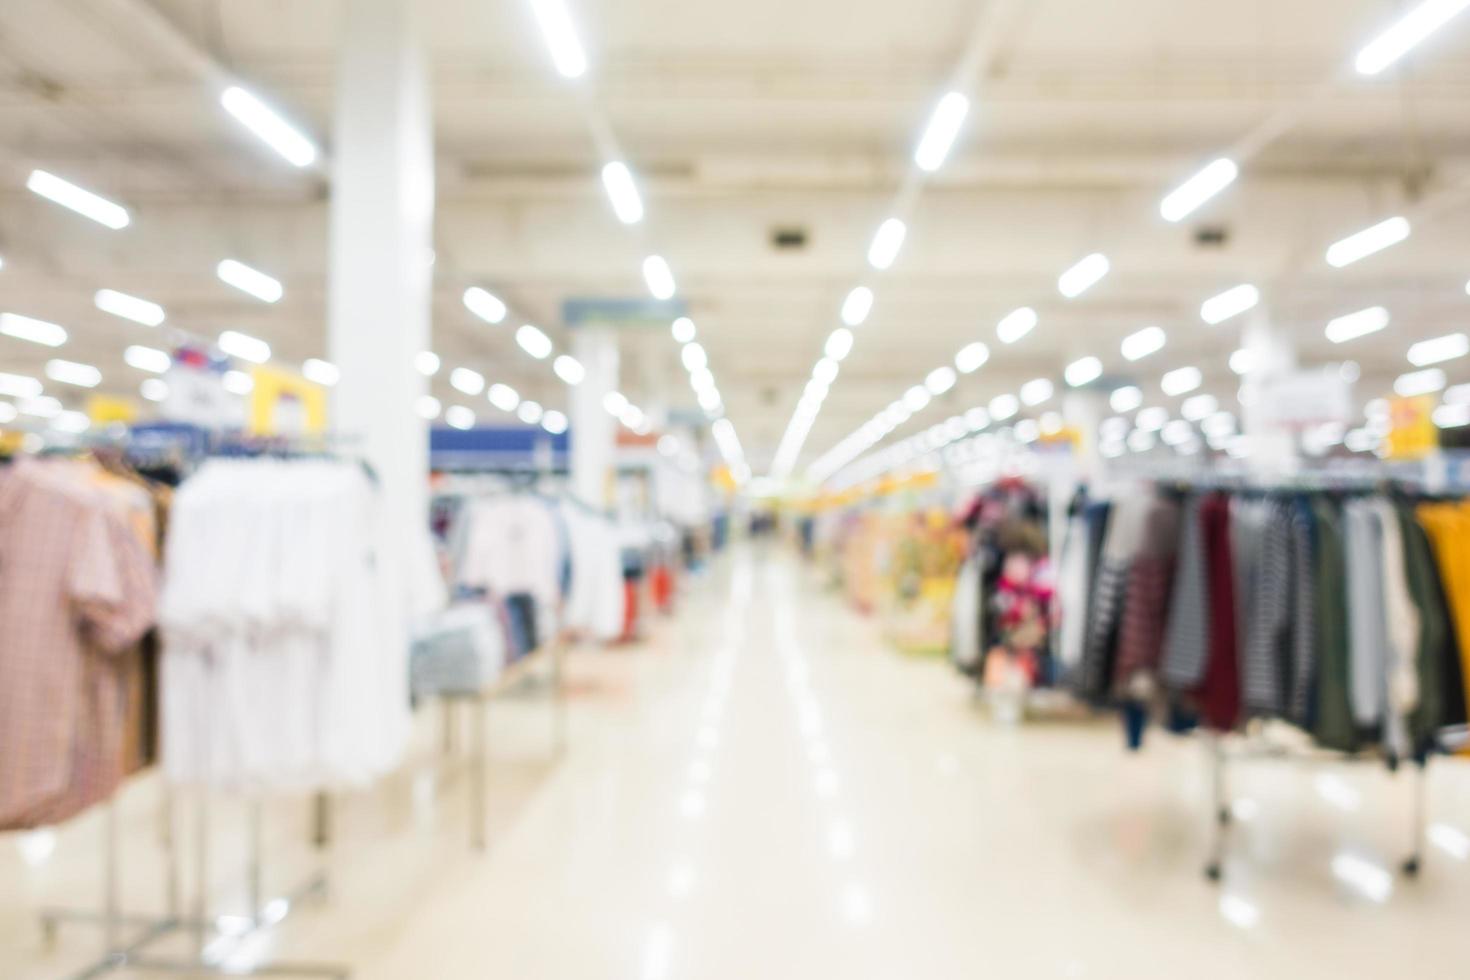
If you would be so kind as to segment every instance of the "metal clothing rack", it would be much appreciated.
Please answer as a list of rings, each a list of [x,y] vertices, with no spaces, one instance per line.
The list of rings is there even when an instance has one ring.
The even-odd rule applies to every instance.
[[[1231,829],[1235,821],[1234,810],[1228,788],[1228,768],[1230,756],[1225,749],[1225,735],[1207,732],[1203,735],[1210,771],[1211,793],[1211,838],[1204,874],[1213,884],[1223,881],[1223,865]],[[1427,815],[1427,778],[1428,756],[1422,761],[1406,763],[1414,769],[1411,831],[1409,852],[1400,865],[1401,872],[1410,879],[1418,876],[1424,862]],[[1273,760],[1309,765],[1327,761],[1340,762],[1342,757],[1294,754],[1284,747],[1260,744],[1252,746],[1250,752],[1237,754],[1238,759]]]
[[[101,926],[104,945],[100,957],[66,979],[87,980],[123,970],[145,970],[201,976],[260,976],[321,977],[330,980],[349,980],[351,968],[336,964],[275,961],[245,965],[232,963],[216,950],[215,943],[233,943],[280,924],[304,898],[326,896],[328,884],[325,872],[320,870],[280,899],[266,900],[263,885],[263,806],[259,796],[248,801],[247,865],[246,876],[250,912],[237,928],[223,929],[226,918],[209,913],[209,840],[211,792],[203,788],[194,793],[195,826],[195,892],[189,916],[181,914],[174,798],[171,790],[165,790],[162,825],[167,865],[168,910],[161,917],[122,913],[120,895],[120,848],[116,799],[109,799],[103,806],[103,909],[99,912],[47,909],[40,914],[43,932],[49,944],[62,922]],[[187,929],[191,935],[193,951],[187,958],[153,956],[147,952],[153,945]],[[137,930],[125,939],[124,930]]]
[[[486,823],[488,814],[488,754],[487,715],[490,702],[527,678],[542,661],[549,659],[551,663],[553,745],[557,756],[564,752],[567,738],[564,668],[567,639],[564,633],[558,633],[549,643],[512,664],[493,683],[478,691],[463,693],[446,693],[438,696],[444,707],[443,753],[447,758],[458,754],[459,705],[469,705],[472,730],[468,756],[464,764],[470,779],[469,804],[470,837],[473,849],[483,852],[487,847]],[[457,774],[458,769],[450,769],[451,774]]]

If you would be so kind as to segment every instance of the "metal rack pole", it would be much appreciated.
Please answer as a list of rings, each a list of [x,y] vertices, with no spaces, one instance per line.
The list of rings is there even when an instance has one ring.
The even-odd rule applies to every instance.
[[[1404,874],[1410,877],[1416,877],[1422,869],[1425,850],[1427,803],[1427,774],[1428,758],[1416,764],[1415,769],[1412,808],[1412,832],[1410,853],[1401,866]]]
[[[1221,737],[1218,733],[1208,733],[1206,737],[1207,752],[1210,760],[1211,800],[1210,818],[1212,837],[1209,855],[1205,870],[1206,877],[1213,882],[1219,882],[1223,875],[1223,863],[1226,838],[1231,815],[1227,797],[1226,774],[1226,760]]]
[[[487,786],[488,752],[486,715],[489,708],[488,696],[472,701],[472,745],[470,802],[472,833],[472,843],[476,850],[482,851],[486,850]]]

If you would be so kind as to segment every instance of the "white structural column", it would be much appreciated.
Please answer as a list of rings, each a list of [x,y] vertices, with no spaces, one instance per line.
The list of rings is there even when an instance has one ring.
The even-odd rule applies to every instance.
[[[432,117],[413,0],[347,0],[337,86],[331,194],[329,314],[330,356],[342,373],[333,395],[333,428],[373,466],[381,482],[386,516],[395,526],[397,539],[407,541],[427,520],[427,428],[414,409],[427,384],[414,367],[415,354],[429,348],[431,304],[431,257],[434,198]]]
[[[1257,308],[1242,328],[1242,349],[1248,352],[1252,367],[1243,381],[1242,430],[1249,440],[1251,468],[1263,474],[1279,474],[1294,472],[1300,465],[1299,439],[1283,422],[1283,405],[1273,403],[1279,401],[1280,384],[1297,369],[1297,360],[1295,346],[1290,335],[1273,323],[1266,308]]]
[[[583,382],[570,389],[570,423],[572,487],[577,497],[590,506],[601,509],[610,506],[610,475],[614,466],[618,421],[603,407],[606,396],[617,389],[619,373],[619,354],[615,332],[609,327],[583,327],[575,332],[572,353],[587,371]]]

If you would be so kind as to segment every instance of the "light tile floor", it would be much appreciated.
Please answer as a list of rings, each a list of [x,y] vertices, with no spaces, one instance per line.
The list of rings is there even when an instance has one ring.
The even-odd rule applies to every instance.
[[[1279,762],[1240,765],[1231,780],[1241,816],[1222,887],[1203,880],[1208,784],[1202,745],[1154,734],[1142,753],[1126,754],[1115,723],[1035,721],[1012,728],[990,721],[946,663],[902,656],[883,646],[873,623],[847,610],[783,550],[738,550],[637,648],[577,652],[571,663],[568,749],[557,756],[544,689],[498,701],[491,712],[490,849],[481,855],[468,846],[466,781],[442,775],[439,716],[427,710],[409,766],[378,788],[337,802],[328,900],[298,904],[281,927],[214,950],[237,968],[272,957],[349,963],[360,980],[520,978],[753,980],[757,978],[1221,978],[1470,977],[1470,947],[1462,932],[1470,900],[1470,768],[1454,760],[1435,765],[1429,785],[1433,839],[1424,876],[1411,882],[1392,873],[1408,844],[1411,784],[1371,765],[1308,767]],[[93,814],[49,837],[0,836],[0,978],[65,978],[94,955],[100,936],[89,928],[63,928],[53,949],[43,946],[34,911],[47,901],[85,905],[99,889],[101,818]],[[135,909],[161,908],[160,787],[147,779],[130,788],[119,805],[125,884]],[[271,804],[265,820],[266,882],[273,895],[315,866],[305,800]],[[212,808],[212,891],[218,912],[242,910],[243,806],[222,801]]]

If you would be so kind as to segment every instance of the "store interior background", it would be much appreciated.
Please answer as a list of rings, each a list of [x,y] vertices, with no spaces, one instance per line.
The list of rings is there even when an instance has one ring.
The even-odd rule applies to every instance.
[[[270,802],[265,852],[277,885],[324,863],[334,878],[327,895],[216,954],[243,971],[272,959],[349,962],[358,977],[750,977],[836,972],[946,977],[993,969],[1010,976],[1470,976],[1457,925],[1470,894],[1470,780],[1453,757],[1431,767],[1426,871],[1400,877],[1414,803],[1407,776],[1368,766],[1261,766],[1239,776],[1249,805],[1222,887],[1200,875],[1211,835],[1201,746],[1161,735],[1130,756],[1111,717],[1008,720],[941,657],[899,653],[883,609],[859,611],[800,546],[801,519],[834,507],[954,507],[1001,475],[1019,474],[1068,499],[1079,482],[1153,474],[1426,473],[1438,488],[1470,484],[1470,112],[1470,4],[1459,0],[1124,0],[938,0],[713,4],[700,0],[11,0],[0,7],[0,438],[7,453],[120,440],[119,425],[189,418],[172,358],[184,346],[230,354],[206,427],[255,426],[254,364],[304,377],[329,405],[321,447],[370,462],[397,523],[423,524],[432,469],[483,451],[628,519],[697,528],[708,558],[681,573],[668,611],[649,605],[633,643],[576,643],[567,654],[564,717],[540,673],[493,704],[484,853],[470,841],[475,775],[444,776],[439,704],[423,708],[403,771],[335,802],[330,847],[312,847],[313,798]],[[43,906],[100,907],[102,814],[91,812],[52,835],[0,835],[0,977],[79,976],[104,942],[93,925],[65,925],[51,943],[36,924]],[[157,826],[159,778],[145,774],[119,797],[126,904],[153,909],[169,888]],[[730,783],[710,797],[698,874],[671,853],[690,822],[683,775],[708,723],[713,682]],[[828,693],[857,842],[800,759],[807,679]],[[247,886],[233,869],[252,834],[245,808],[217,804],[214,906],[238,908]],[[40,170],[125,207],[126,224],[110,228],[33,191]],[[293,128],[279,151],[227,106],[238,90]],[[106,310],[99,289],[156,303],[167,317],[153,326]],[[228,283],[227,260],[266,273],[265,298]],[[866,847],[882,855],[863,876],[826,870]],[[1368,228],[1381,236],[1361,257],[1328,249]],[[1233,175],[1185,206],[1200,177]],[[60,346],[35,342],[51,323],[66,330]],[[265,436],[296,441],[294,415]],[[1408,15],[1410,31],[1369,46]]]

